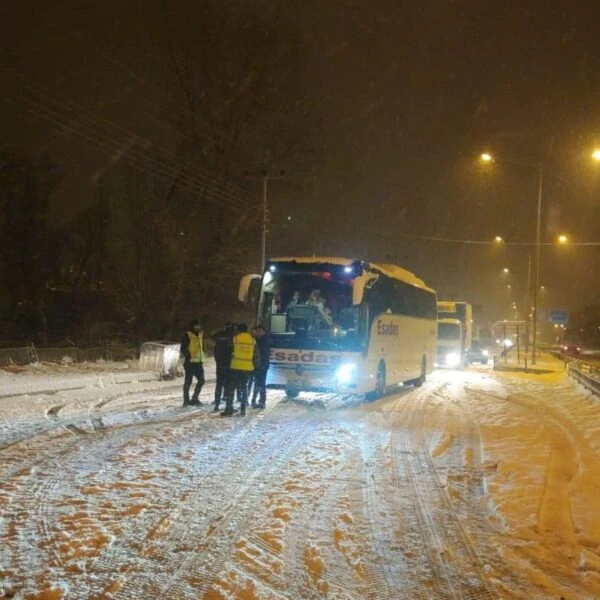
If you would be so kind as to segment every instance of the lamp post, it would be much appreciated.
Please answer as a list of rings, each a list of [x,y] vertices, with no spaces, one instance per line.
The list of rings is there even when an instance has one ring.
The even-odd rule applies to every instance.
[[[543,186],[543,167],[541,163],[535,163],[502,158],[500,162],[510,163],[525,166],[532,168],[536,171],[538,178],[537,211],[536,227],[535,258],[535,267],[534,274],[535,286],[533,298],[532,323],[533,332],[532,351],[532,364],[536,365],[537,345],[538,302],[538,293],[540,277],[540,257],[541,219],[542,196]],[[490,153],[486,152],[480,155],[482,161],[487,163],[497,161]],[[598,159],[600,161],[600,152]]]
[[[532,364],[536,365],[537,335],[538,313],[538,296],[540,281],[540,257],[541,217],[542,194],[543,178],[543,169],[540,163],[538,166],[538,191],[537,214],[536,241],[535,276],[535,286],[533,300],[533,312],[532,325],[533,329],[532,352]]]

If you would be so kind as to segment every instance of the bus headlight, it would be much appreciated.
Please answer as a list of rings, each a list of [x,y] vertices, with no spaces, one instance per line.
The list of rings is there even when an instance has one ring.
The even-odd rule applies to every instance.
[[[458,354],[456,353],[448,353],[445,358],[445,362],[446,366],[451,367],[457,367],[460,363],[460,358]]]
[[[339,382],[344,384],[349,383],[353,379],[356,369],[356,364],[352,363],[342,363],[336,370],[335,375]]]

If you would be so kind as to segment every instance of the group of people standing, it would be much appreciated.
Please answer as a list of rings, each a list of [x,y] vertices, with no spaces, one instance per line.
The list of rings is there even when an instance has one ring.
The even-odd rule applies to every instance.
[[[266,408],[266,379],[269,366],[269,348],[268,335],[263,327],[258,326],[249,333],[247,325],[243,323],[239,324],[227,323],[225,328],[212,336],[214,343],[214,357],[216,365],[216,381],[214,397],[214,411],[219,412],[221,401],[226,405],[221,416],[234,416],[234,396],[240,404],[240,415],[245,415],[248,404],[249,393],[252,389],[251,408]],[[199,321],[193,321],[182,339],[180,351],[184,358],[183,406],[200,405],[199,395],[205,382],[203,364],[204,360],[203,343],[203,330]],[[190,390],[195,377],[196,386],[190,399]]]

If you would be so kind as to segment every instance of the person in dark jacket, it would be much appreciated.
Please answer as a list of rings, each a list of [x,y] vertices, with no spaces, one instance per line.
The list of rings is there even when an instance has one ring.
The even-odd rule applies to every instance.
[[[221,400],[225,401],[231,360],[233,353],[233,338],[235,334],[235,329],[233,323],[228,322],[224,329],[213,335],[213,339],[215,343],[214,350],[214,356],[216,367],[216,380],[214,400],[214,412],[218,411]]]
[[[247,394],[248,398],[252,398],[252,391],[256,384],[255,381],[255,375],[256,371],[252,371],[252,372],[249,376],[248,381],[248,385]],[[257,327],[253,327],[250,331],[250,335],[257,341]],[[240,398],[238,396],[237,400],[238,404],[240,402]]]
[[[184,359],[184,368],[185,374],[183,388],[183,406],[203,404],[199,400],[199,395],[205,382],[203,363],[203,330],[199,321],[195,320],[190,324],[190,328],[183,336],[181,341],[180,352]],[[196,386],[191,399],[190,400],[189,391],[195,377],[197,381]]]
[[[258,367],[254,372],[254,387],[251,405],[254,408],[265,408],[266,404],[266,380],[270,362],[270,358],[269,337],[264,327],[259,325],[256,329],[256,341],[260,357],[260,363]]]

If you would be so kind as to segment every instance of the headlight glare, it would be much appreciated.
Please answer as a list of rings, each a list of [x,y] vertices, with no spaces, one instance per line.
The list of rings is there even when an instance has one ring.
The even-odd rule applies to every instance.
[[[451,352],[453,353],[449,353],[446,355],[445,362],[446,366],[453,367],[457,367],[460,363],[460,359],[459,354]]]
[[[352,363],[343,363],[337,368],[335,373],[336,377],[340,383],[349,383],[353,379],[356,369],[356,364]]]

